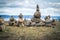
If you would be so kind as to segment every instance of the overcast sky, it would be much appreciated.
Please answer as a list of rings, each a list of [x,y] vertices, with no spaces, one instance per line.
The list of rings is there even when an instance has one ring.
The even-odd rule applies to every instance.
[[[24,15],[33,15],[36,10],[36,5],[38,4],[40,9],[41,15],[46,15],[44,16],[48,15],[55,16],[60,16],[60,0],[0,0],[0,15],[19,15],[21,13]]]

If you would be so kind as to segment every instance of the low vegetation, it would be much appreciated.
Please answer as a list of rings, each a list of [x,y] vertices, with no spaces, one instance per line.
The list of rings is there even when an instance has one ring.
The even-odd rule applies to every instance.
[[[60,40],[60,32],[58,32],[59,26],[59,24],[57,28],[57,26],[53,28],[54,27],[48,27],[44,26],[43,28],[43,26],[37,27],[31,27],[33,26],[29,27],[24,27],[20,26],[22,27],[9,26],[5,26],[5,28],[4,32],[1,32],[0,35],[1,40],[3,40],[1,39],[5,40],[5,39],[8,40]],[[3,35],[7,36],[7,38],[5,37],[1,38],[1,36],[5,36]],[[3,38],[4,38],[4,39],[3,39]]]

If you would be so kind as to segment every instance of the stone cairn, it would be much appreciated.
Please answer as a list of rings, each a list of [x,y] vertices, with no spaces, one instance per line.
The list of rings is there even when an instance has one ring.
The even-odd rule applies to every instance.
[[[18,21],[18,26],[24,26],[24,22],[22,13],[20,13]]]
[[[14,18],[12,17],[10,18],[10,22],[9,25],[14,25],[14,24],[18,26],[51,26],[51,25],[56,25],[54,18],[53,20],[50,20],[50,15],[49,15],[45,17],[45,21],[44,21],[41,19],[41,15],[38,4],[36,8],[36,12],[34,13],[33,18],[31,20],[23,20],[23,16],[22,13],[20,13],[19,18],[18,20],[17,23],[14,21]],[[15,23],[16,23],[16,24]]]
[[[45,17],[45,26],[51,26],[49,27],[54,26],[52,27],[56,26],[56,22],[55,19],[51,20],[50,17],[50,15],[49,15]]]
[[[39,6],[37,4],[36,11],[34,14],[33,18],[31,20],[31,25],[41,25],[43,24],[42,21],[40,18],[41,18],[41,14],[39,8]],[[42,24],[41,24],[41,23],[42,23]]]
[[[17,23],[15,19],[14,19],[12,15],[9,21],[9,25],[12,26],[16,24]]]
[[[4,20],[0,15],[0,32],[3,31],[4,27]]]
[[[41,13],[39,11],[39,6],[37,4],[36,13],[35,11],[34,16],[31,20],[35,22],[38,22],[36,21],[40,22]]]
[[[36,11],[34,14],[33,18],[31,20],[31,24],[30,22],[31,25],[40,26],[49,26],[56,25],[54,18],[53,20],[50,19],[50,15],[49,15],[45,17],[45,21],[41,20],[41,14],[39,8],[39,6],[37,4]]]

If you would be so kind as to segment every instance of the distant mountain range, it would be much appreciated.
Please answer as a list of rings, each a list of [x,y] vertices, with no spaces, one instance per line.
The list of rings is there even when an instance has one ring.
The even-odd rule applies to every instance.
[[[0,15],[1,17],[0,18],[10,18],[12,16],[8,15]],[[34,16],[30,15],[23,15],[23,18],[32,18]],[[60,20],[60,16],[52,16],[50,17],[56,19]],[[15,18],[18,18],[18,15],[11,15]],[[45,16],[41,16],[41,18],[45,18]]]

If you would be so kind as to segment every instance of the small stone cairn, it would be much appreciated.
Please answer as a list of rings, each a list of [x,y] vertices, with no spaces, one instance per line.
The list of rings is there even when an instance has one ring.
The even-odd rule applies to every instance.
[[[24,26],[24,22],[22,13],[20,13],[18,21],[18,26]]]
[[[4,24],[4,20],[0,15],[0,32],[2,32],[5,28]]]
[[[9,26],[12,26],[16,24],[17,23],[15,19],[14,19],[12,15],[9,21]]]

